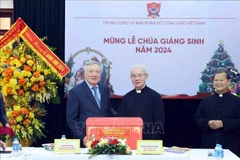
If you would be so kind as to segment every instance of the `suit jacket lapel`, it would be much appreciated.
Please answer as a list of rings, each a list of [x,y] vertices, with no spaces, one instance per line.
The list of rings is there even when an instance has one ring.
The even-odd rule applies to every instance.
[[[95,105],[98,109],[99,109],[99,108],[93,95],[90,89],[85,81],[84,81],[82,86],[85,92],[89,98]]]

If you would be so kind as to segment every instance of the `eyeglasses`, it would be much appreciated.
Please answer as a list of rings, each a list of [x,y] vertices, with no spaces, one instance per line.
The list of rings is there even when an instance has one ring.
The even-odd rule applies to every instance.
[[[141,79],[147,74],[145,73],[143,74],[139,74],[137,75],[133,74],[132,73],[131,78],[136,79],[137,78]]]

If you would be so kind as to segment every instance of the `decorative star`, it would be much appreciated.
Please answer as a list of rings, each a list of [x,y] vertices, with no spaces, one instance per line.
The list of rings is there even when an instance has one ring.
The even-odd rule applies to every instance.
[[[219,41],[222,46],[224,42],[223,40],[222,40]]]

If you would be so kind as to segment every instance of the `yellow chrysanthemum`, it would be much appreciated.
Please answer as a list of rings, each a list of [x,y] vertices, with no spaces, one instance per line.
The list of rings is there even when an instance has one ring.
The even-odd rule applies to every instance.
[[[45,87],[41,87],[39,91],[40,91],[41,94],[46,92],[46,88]]]
[[[25,77],[31,77],[32,75],[33,74],[29,71],[26,71],[24,70],[20,73]]]
[[[50,74],[51,73],[48,69],[44,69],[44,75],[46,76]]]
[[[42,71],[42,66],[41,65],[37,65],[37,68],[36,69],[40,71],[41,69]]]
[[[0,72],[1,74],[4,70],[1,66],[0,68]]]
[[[3,86],[5,84],[3,80],[0,80],[0,86]]]
[[[14,77],[20,78],[19,79],[24,77],[23,73],[22,75],[21,72],[17,71],[14,71]]]
[[[3,84],[2,91],[3,96],[7,96],[7,87],[8,86],[4,85]]]
[[[17,79],[13,78],[11,78],[9,83],[12,87],[17,85]]]
[[[21,57],[20,61],[23,63],[25,63],[26,59],[23,57]]]
[[[27,98],[30,94],[30,92],[26,92],[25,95]]]
[[[37,78],[33,77],[32,76],[30,80],[33,82],[36,82],[37,80]]]
[[[27,63],[30,67],[31,66],[34,64],[34,61],[32,60],[28,60]]]
[[[17,116],[16,119],[17,122],[21,122],[23,119],[24,118],[20,115],[21,116]]]
[[[18,67],[22,66],[22,63],[17,59],[15,59],[11,61],[10,64],[12,66],[15,68],[20,68]]]
[[[13,106],[14,110],[18,110],[16,111],[21,110],[21,107],[19,105],[15,105]]]
[[[18,124],[16,128],[19,129],[21,128],[21,125]]]
[[[30,112],[29,115],[30,120],[31,119],[34,118],[34,113]]]
[[[14,111],[8,111],[6,114],[9,119],[12,115],[12,112]]]
[[[31,87],[32,85],[32,83],[31,82],[27,82],[26,88]],[[24,89],[26,90],[28,89]]]
[[[37,93],[36,96],[37,99],[40,99],[41,95],[42,94]]]
[[[32,66],[33,71],[36,71],[37,68],[36,65],[34,66]]]

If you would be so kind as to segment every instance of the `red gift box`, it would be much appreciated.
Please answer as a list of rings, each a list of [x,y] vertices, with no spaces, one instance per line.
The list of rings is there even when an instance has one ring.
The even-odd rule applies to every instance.
[[[132,118],[123,118],[119,117],[117,118],[88,118],[86,122],[86,128],[87,140],[91,140],[91,138],[94,134],[94,138],[97,139],[111,137],[115,137],[128,140],[126,142],[129,146],[131,150],[136,150],[137,142],[137,140],[142,140],[142,132],[143,122],[141,118],[136,117]]]

